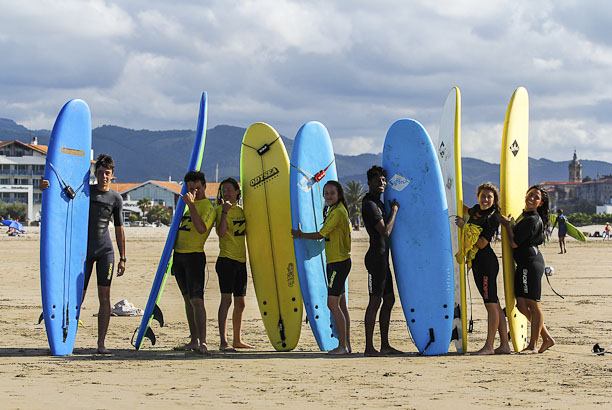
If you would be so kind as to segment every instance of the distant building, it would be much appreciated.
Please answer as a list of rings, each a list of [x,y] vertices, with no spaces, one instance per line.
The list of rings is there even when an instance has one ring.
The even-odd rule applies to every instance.
[[[42,198],[42,194],[38,187],[40,179],[44,174],[48,146],[37,144],[37,140],[35,136],[29,145],[17,140],[0,142],[0,201],[7,203],[21,202],[27,205],[27,220],[32,221],[40,221],[40,214]],[[93,172],[93,163],[91,171]]]
[[[568,181],[545,181],[540,183],[549,193],[551,200],[551,204],[555,204],[560,201],[568,201],[584,199],[599,204],[608,204],[612,203],[612,175],[600,176],[598,172],[597,179],[583,182],[582,179],[582,165],[578,159],[575,151],[573,157],[568,166],[569,176]]]

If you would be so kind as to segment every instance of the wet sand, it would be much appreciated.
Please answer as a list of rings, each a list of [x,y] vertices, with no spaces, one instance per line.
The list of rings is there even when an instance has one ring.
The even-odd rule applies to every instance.
[[[418,356],[410,338],[398,298],[393,312],[390,335],[391,345],[408,353],[398,357],[363,358],[364,340],[363,317],[368,298],[363,258],[368,245],[365,231],[353,233],[353,266],[349,279],[353,349],[360,353],[340,358],[330,357],[319,351],[308,324],[303,324],[300,342],[292,353],[276,353],[268,342],[258,311],[253,288],[249,282],[242,338],[257,349],[235,353],[219,353],[217,318],[219,291],[214,265],[218,251],[218,243],[214,233],[206,245],[209,273],[205,297],[207,311],[208,346],[214,351],[211,357],[172,351],[174,346],[187,341],[188,331],[181,298],[174,278],[168,280],[160,306],[164,313],[166,327],[153,326],[158,340],[154,347],[146,340],[144,349],[137,352],[129,343],[142,317],[112,317],[105,345],[113,351],[113,356],[95,355],[97,331],[97,298],[94,288],[87,295],[81,315],[84,325],[79,328],[74,354],[67,357],[49,357],[44,325],[36,323],[41,312],[39,272],[39,235],[35,227],[21,238],[0,237],[2,256],[0,299],[0,393],[3,408],[166,408],[170,407],[247,408],[267,409],[271,407],[355,409],[370,408],[587,408],[612,406],[612,355],[599,356],[589,355],[595,342],[606,348],[612,343],[612,241],[590,240],[586,243],[568,240],[568,253],[560,256],[555,240],[542,250],[547,263],[556,269],[551,284],[566,300],[557,297],[547,284],[543,282],[543,302],[545,322],[558,344],[544,354],[528,356],[517,354],[485,357],[455,354],[453,345],[448,355],[434,357]],[[111,293],[112,304],[125,298],[141,309],[145,306],[168,228],[126,228],[128,268],[124,277],[114,278]],[[469,336],[469,351],[476,351],[483,345],[486,334],[486,312],[474,284],[470,279],[474,330]],[[501,273],[497,283],[503,303]],[[501,249],[498,243],[493,249],[501,256]],[[231,336],[231,318],[227,330]]]

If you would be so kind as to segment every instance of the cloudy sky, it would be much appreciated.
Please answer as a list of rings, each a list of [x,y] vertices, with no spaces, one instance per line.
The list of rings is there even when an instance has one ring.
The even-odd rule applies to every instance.
[[[111,124],[138,129],[195,129],[200,92],[209,92],[209,128],[223,123],[243,127],[263,120],[291,139],[304,122],[317,119],[328,127],[337,153],[380,152],[387,129],[396,120],[407,116],[421,121],[436,141],[443,102],[451,88],[458,85],[463,95],[463,155],[499,163],[501,136],[507,105],[516,86],[526,86],[530,96],[530,157],[567,160],[576,148],[580,158],[612,160],[612,6],[606,1],[385,0],[307,1],[269,0],[256,1],[154,0],[107,1],[99,0],[0,0],[0,115],[33,129],[50,129],[62,105],[71,98],[83,98],[91,106],[93,126]]]

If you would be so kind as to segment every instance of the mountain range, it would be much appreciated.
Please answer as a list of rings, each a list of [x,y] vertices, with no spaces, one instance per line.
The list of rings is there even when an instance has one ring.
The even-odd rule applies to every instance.
[[[106,153],[113,157],[117,165],[116,174],[117,182],[142,182],[150,179],[157,180],[181,180],[192,148],[195,130],[171,130],[163,131],[135,130],[112,125],[103,125],[92,130],[92,144],[95,154]],[[219,180],[229,176],[239,178],[240,147],[245,128],[226,125],[219,125],[207,131],[203,165],[203,170],[209,181],[214,181],[218,170]],[[462,162],[464,195],[467,203],[472,203],[471,198],[475,198],[476,187],[482,182],[489,181],[499,186],[499,165],[473,158],[463,157]],[[336,163],[340,182],[353,180],[366,183],[365,173],[370,166],[381,164],[381,153],[352,156],[336,154]],[[553,161],[543,158],[539,159],[529,158],[530,184],[546,181],[568,181],[568,161]],[[47,130],[30,130],[9,119],[0,119],[0,142],[15,139],[28,143],[36,136],[39,144],[48,145],[51,131]],[[585,160],[580,160],[583,166],[583,177],[588,176],[594,179],[598,173],[602,175],[612,174],[612,164],[602,161]],[[281,136],[289,154],[294,140]]]

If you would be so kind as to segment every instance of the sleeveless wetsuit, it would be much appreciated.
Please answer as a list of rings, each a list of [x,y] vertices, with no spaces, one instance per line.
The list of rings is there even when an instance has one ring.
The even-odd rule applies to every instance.
[[[516,224],[513,229],[514,235],[514,242],[519,246],[513,250],[514,259],[517,265],[515,275],[515,295],[536,301],[540,301],[541,295],[541,282],[545,267],[544,259],[537,246],[544,242],[544,225],[538,213],[534,211],[524,211],[518,219]]]

